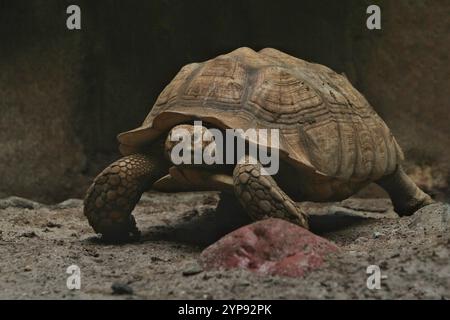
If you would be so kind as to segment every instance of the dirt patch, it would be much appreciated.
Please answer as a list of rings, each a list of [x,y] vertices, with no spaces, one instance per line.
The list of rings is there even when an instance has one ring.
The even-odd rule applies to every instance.
[[[197,260],[202,250],[228,232],[250,222],[229,197],[219,204],[217,192],[168,194],[154,193],[146,194],[134,213],[143,235],[141,242],[120,245],[104,244],[94,235],[82,213],[82,201],[70,200],[55,206],[44,206],[24,200],[4,202],[0,208],[0,281],[0,299],[10,298],[107,299],[281,299],[316,298],[346,299],[355,298],[413,298],[450,299],[449,231],[450,227],[450,208],[442,203],[426,207],[411,217],[396,218],[387,199],[352,199],[339,203],[322,205],[304,204],[312,214],[312,230],[336,243],[342,250],[324,268],[303,278],[263,277],[242,271],[198,271]],[[367,278],[366,267],[377,264],[388,278],[383,280],[381,290],[368,290],[366,284]],[[66,268],[74,263],[81,268],[81,290],[69,291],[66,286]]]

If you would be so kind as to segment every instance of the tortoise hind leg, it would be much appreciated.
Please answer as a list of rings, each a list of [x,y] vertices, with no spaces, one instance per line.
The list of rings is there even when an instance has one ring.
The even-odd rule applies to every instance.
[[[431,197],[422,191],[411,179],[404,171],[402,167],[398,166],[396,171],[393,174],[383,177],[379,181],[375,182],[388,192],[394,206],[395,211],[401,216],[408,216],[414,214],[414,212],[421,208],[434,202]]]
[[[261,166],[259,163],[255,164],[246,163],[236,165],[233,174],[233,181],[235,194],[241,204],[252,219],[258,220],[271,217],[284,219],[306,228],[308,228],[307,214],[303,212],[291,198],[284,192],[280,188],[272,177],[267,175],[263,176],[261,173]]]
[[[133,237],[139,237],[140,233],[136,226],[135,220],[131,213],[141,196],[143,192],[150,188],[153,183],[167,172],[167,163],[160,157],[150,154],[134,154],[120,159],[109,166],[98,175],[88,190],[84,202],[84,213],[95,232],[102,234],[102,239],[109,241],[123,241]]]

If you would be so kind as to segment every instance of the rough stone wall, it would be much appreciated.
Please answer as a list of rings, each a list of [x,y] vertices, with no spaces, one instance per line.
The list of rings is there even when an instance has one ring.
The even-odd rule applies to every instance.
[[[413,161],[419,160],[427,165],[448,163],[449,154],[448,99],[449,4],[448,0],[420,1],[374,1],[382,7],[383,31],[368,31],[365,27],[367,1],[349,0],[262,1],[258,0],[238,1],[218,0],[212,4],[207,1],[118,1],[0,0],[0,151],[0,196],[13,194],[45,201],[56,201],[72,196],[81,196],[90,177],[109,161],[118,156],[115,137],[117,133],[134,127],[142,121],[159,93],[185,63],[201,61],[242,46],[255,48],[274,47],[299,57],[330,66],[339,72],[345,72],[386,120]],[[66,7],[74,2],[82,7],[82,30],[73,32],[65,29]]]
[[[366,1],[360,2],[361,8],[375,2],[382,8],[382,31],[368,31],[357,12],[363,9],[351,11],[349,18],[352,27],[348,31],[350,65],[346,67],[354,80],[355,84],[366,96],[390,127],[406,154],[408,171],[424,189],[448,189],[450,162],[450,67],[449,63],[450,41],[450,2],[445,0],[401,1]]]
[[[59,18],[65,21],[65,7],[63,2],[55,3],[44,1],[16,1],[12,7],[10,1],[1,1],[0,6],[0,144],[0,191],[6,195],[13,194],[42,200],[61,199],[72,194],[83,178],[80,173],[87,162],[80,141],[74,133],[74,120],[82,84],[79,80],[80,57],[81,47],[79,35],[65,33],[63,28],[55,28],[54,23]],[[55,19],[46,19],[53,15]]]

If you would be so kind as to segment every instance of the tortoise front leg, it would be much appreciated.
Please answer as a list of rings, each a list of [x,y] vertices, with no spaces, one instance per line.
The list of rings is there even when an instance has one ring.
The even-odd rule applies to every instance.
[[[381,179],[377,183],[388,192],[394,206],[394,210],[401,216],[409,216],[419,209],[434,202],[430,196],[422,191],[411,179],[404,171],[402,167],[398,166],[396,171],[392,174]]]
[[[284,219],[308,229],[308,217],[288,195],[284,193],[271,176],[265,176],[261,175],[261,163],[253,164],[246,163],[236,165],[233,174],[233,178],[235,193],[239,201],[251,218],[256,220],[265,219],[271,217]]]
[[[136,226],[135,220],[131,213],[144,191],[148,190],[156,180],[162,177],[167,171],[167,163],[160,156],[156,156],[149,154],[134,154],[123,158],[113,163],[97,176],[87,192],[84,202],[84,213],[95,232],[102,234],[104,240],[111,241],[120,241],[127,240],[130,236],[135,237],[139,237],[140,233]]]

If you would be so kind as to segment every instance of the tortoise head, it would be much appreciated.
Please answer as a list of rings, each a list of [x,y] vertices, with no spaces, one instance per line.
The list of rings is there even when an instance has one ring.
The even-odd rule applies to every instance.
[[[223,156],[221,156],[221,148],[217,148],[216,139],[221,133],[219,129],[205,127],[201,121],[195,121],[194,124],[181,124],[174,127],[170,130],[166,138],[164,147],[165,151],[165,157],[176,165],[184,165],[189,164],[199,165],[204,164],[208,165],[217,164],[222,164],[224,161],[216,161]]]

